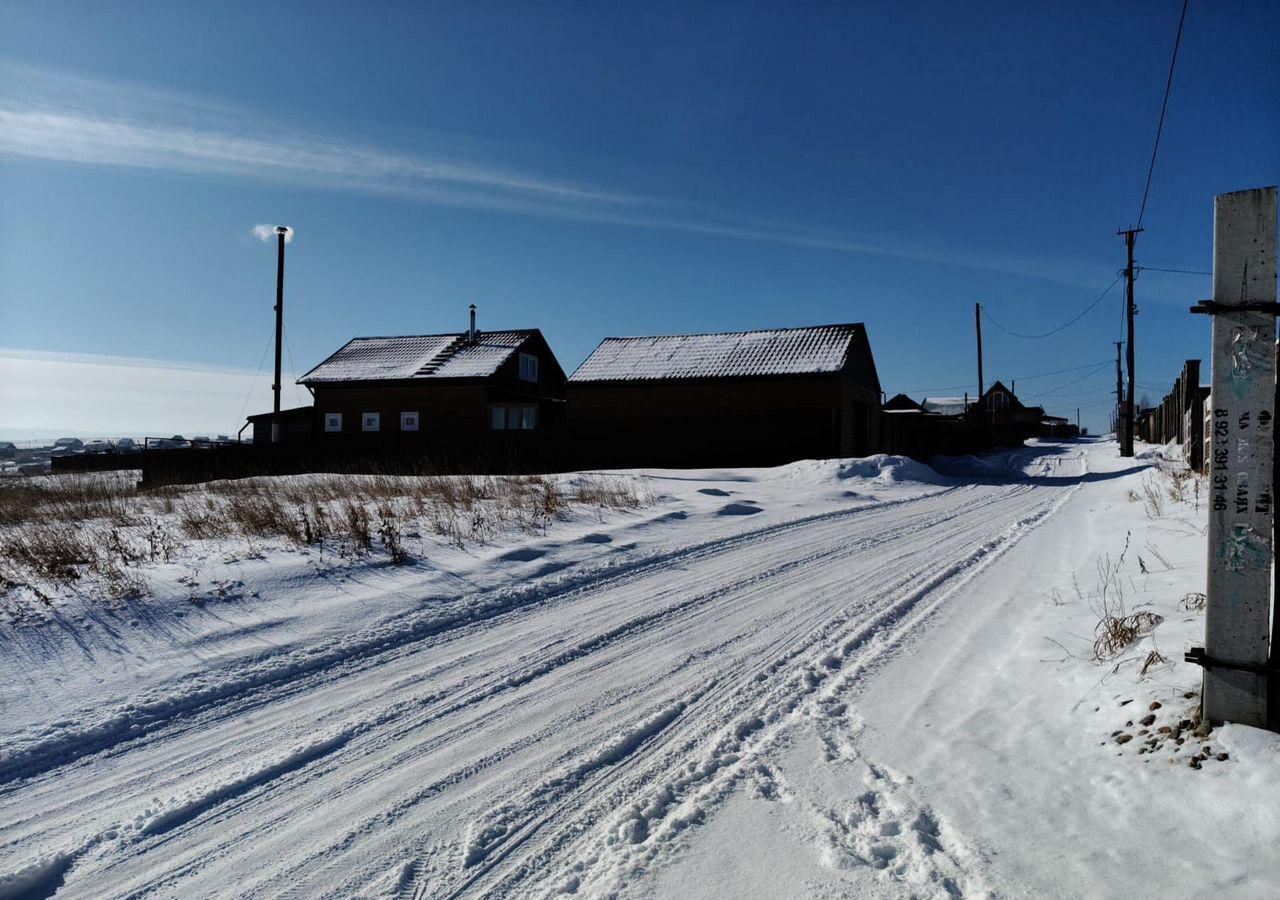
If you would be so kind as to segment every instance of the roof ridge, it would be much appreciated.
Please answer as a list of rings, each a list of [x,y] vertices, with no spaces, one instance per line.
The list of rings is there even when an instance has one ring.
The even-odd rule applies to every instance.
[[[351,338],[347,343],[359,340],[388,340],[439,337],[449,337],[466,336],[469,332],[464,330],[459,332],[450,332],[419,334],[381,335],[362,335]],[[540,331],[536,328],[520,328],[516,329],[506,328],[485,330],[477,329],[477,336],[500,334],[530,334]]]
[[[661,338],[690,337],[723,336],[741,335],[761,333],[772,333],[794,331],[815,331],[823,329],[850,328],[865,328],[864,322],[848,322],[806,326],[790,326],[770,328],[759,328],[736,331],[686,332],[671,334],[622,335],[607,336],[601,341],[614,340],[627,340]]]

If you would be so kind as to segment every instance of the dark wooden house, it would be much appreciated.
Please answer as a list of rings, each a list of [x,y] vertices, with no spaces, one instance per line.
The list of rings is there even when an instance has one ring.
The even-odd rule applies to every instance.
[[[771,465],[799,459],[858,456],[878,451],[880,438],[880,385],[865,329],[860,323],[729,333],[606,338],[568,380],[567,400],[571,432],[588,466],[633,466]]]
[[[910,456],[924,460],[936,455],[957,455],[977,450],[979,437],[964,413],[965,404],[957,398],[946,398],[918,403],[904,394],[898,394],[884,404],[882,411],[882,450],[887,453]]]
[[[311,415],[311,436],[314,444],[382,444],[467,451],[509,445],[564,419],[565,374],[541,333],[535,329],[390,337],[363,337],[353,339],[298,380],[314,394],[315,402]]]

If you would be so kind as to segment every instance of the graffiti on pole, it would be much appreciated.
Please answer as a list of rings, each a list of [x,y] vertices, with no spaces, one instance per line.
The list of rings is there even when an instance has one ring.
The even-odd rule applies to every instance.
[[[1217,196],[1215,204],[1213,325],[1209,537],[1205,655],[1208,659],[1203,691],[1204,715],[1211,721],[1265,726],[1267,718],[1267,679],[1261,672],[1268,662],[1273,502],[1273,475],[1276,332],[1274,313],[1267,305],[1275,303],[1276,192],[1270,188]]]

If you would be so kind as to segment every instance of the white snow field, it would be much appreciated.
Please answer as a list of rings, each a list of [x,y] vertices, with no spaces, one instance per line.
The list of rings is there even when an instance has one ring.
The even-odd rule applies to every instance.
[[[926,466],[893,457],[793,464],[779,469],[641,473],[655,501],[638,511],[567,517],[536,535],[509,535],[482,547],[421,549],[418,564],[398,569],[376,562],[325,571],[306,551],[278,549],[200,557],[198,583],[218,585],[217,597],[193,605],[191,583],[158,566],[152,596],[125,605],[70,603],[39,624],[0,624],[0,896],[9,897],[1090,897],[1274,897],[1280,878],[1280,736],[1229,724],[1201,737],[1191,732],[1200,674],[1181,654],[1203,634],[1203,613],[1188,592],[1202,590],[1205,550],[1203,493],[1154,447],[1121,461],[1113,442],[1081,440]],[[1092,655],[1104,597],[1112,611],[1153,613],[1137,640],[1103,663]]]

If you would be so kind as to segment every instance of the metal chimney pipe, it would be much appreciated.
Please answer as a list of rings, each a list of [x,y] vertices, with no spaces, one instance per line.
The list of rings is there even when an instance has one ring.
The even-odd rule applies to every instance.
[[[289,230],[286,226],[277,226],[275,230],[278,240],[277,294],[275,310],[276,316],[275,341],[275,376],[273,385],[274,405],[271,434],[273,443],[281,442],[282,430],[280,419],[281,393],[281,371],[283,316],[283,299],[285,243]]]
[[[476,304],[470,304],[470,322],[468,336],[468,342],[472,344],[476,343],[477,338],[476,325]]]

